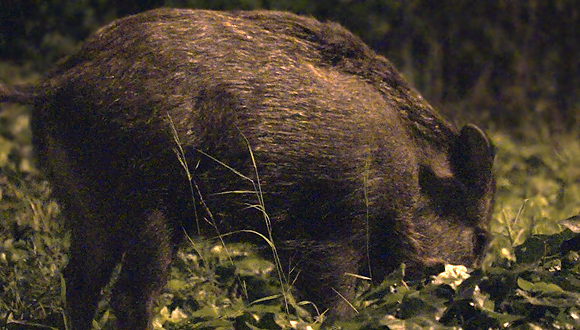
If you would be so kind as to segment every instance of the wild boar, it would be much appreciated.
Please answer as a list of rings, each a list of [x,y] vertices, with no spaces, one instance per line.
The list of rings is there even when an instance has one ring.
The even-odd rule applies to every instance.
[[[401,76],[390,63],[341,26],[283,12],[261,11],[222,12],[199,10],[158,9],[117,20],[98,31],[76,52],[35,85],[0,86],[0,101],[32,104],[33,146],[63,208],[73,239],[65,275],[68,313],[75,330],[89,329],[103,286],[109,281],[113,268],[122,260],[122,269],[111,300],[121,329],[149,329],[154,300],[166,281],[167,270],[186,226],[193,233],[211,237],[243,229],[261,232],[273,240],[285,272],[292,268],[298,293],[341,318],[353,313],[341,297],[352,298],[356,279],[348,274],[363,274],[377,281],[404,262],[411,277],[438,263],[474,265],[482,255],[486,244],[495,188],[492,145],[482,131],[470,123],[459,130],[441,117]],[[236,239],[263,244],[257,234],[231,234]]]

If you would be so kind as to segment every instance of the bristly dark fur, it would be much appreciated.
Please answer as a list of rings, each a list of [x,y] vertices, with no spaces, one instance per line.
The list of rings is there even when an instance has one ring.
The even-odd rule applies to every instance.
[[[410,275],[419,276],[424,269],[444,262],[472,265],[483,255],[495,186],[492,173],[493,155],[489,141],[481,130],[470,124],[458,130],[446,121],[405,82],[393,65],[340,25],[280,12],[258,11],[221,12],[197,10],[160,9],[114,21],[87,40],[81,49],[57,66],[36,88],[24,89],[0,86],[0,101],[35,103],[32,121],[34,147],[63,207],[72,236],[70,261],[66,271],[68,311],[75,329],[88,329],[101,291],[116,264],[123,259],[123,266],[111,301],[122,329],[144,329],[149,326],[152,304],[166,280],[167,269],[185,226],[197,234],[212,236],[244,228],[264,233],[268,230],[261,207],[268,214],[284,270],[298,274],[295,283],[301,295],[341,318],[354,313],[336,292],[347,299],[353,298],[355,279],[347,273],[360,273],[378,281],[404,261]],[[256,236],[237,235],[236,239],[263,244]]]

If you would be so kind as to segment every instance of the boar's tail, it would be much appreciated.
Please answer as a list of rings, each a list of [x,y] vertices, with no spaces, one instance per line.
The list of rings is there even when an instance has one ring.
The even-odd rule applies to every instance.
[[[0,84],[0,104],[5,102],[9,103],[28,104],[34,104],[37,97],[36,89],[34,85],[30,84],[10,85]]]

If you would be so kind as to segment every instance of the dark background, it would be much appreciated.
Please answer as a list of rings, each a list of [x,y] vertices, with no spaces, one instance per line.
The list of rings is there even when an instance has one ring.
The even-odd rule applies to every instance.
[[[27,65],[35,72],[46,72],[59,59],[73,52],[83,39],[103,25],[119,17],[162,6],[216,9],[255,9],[259,8],[283,10],[339,22],[361,37],[373,48],[390,59],[424,96],[452,120],[478,120],[500,129],[516,130],[524,124],[528,129],[530,125],[545,126],[552,132],[574,129],[580,121],[580,68],[579,59],[580,9],[575,0],[542,1],[538,0],[517,1],[503,0],[482,1],[372,0],[365,1],[347,0],[149,0],[145,1],[101,0],[68,1],[1,0],[0,5],[0,61],[19,66]]]

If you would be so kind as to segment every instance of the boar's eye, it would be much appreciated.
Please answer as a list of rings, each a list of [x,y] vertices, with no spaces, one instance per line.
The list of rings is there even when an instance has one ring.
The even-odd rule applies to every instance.
[[[487,232],[483,230],[479,229],[475,229],[473,240],[473,251],[476,257],[481,257],[487,246],[489,238],[489,236]]]
[[[419,183],[423,194],[431,200],[431,206],[440,210],[440,213],[446,214],[455,213],[460,213],[464,210],[469,194],[467,187],[460,181],[453,177],[438,177],[429,167],[421,167],[419,175]]]

